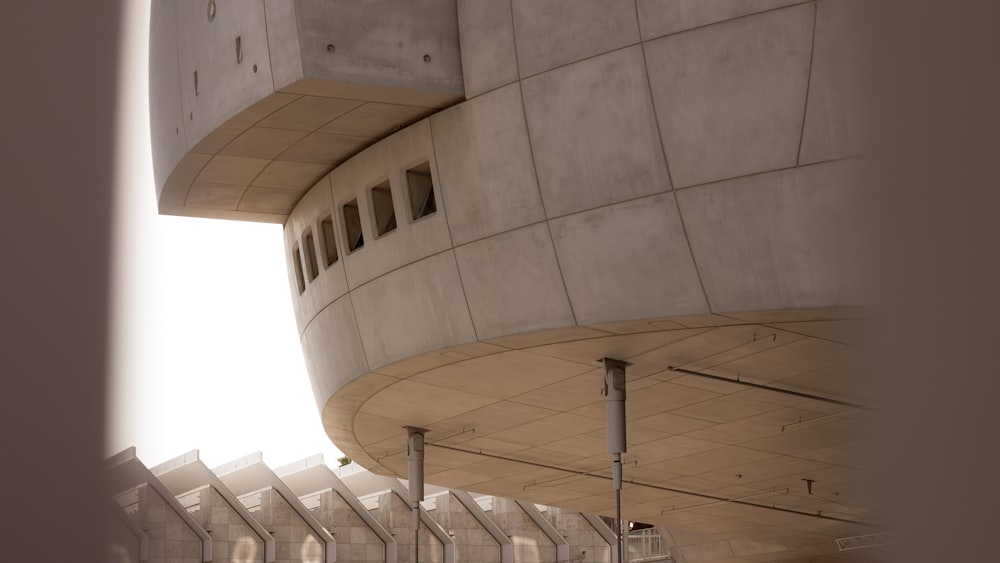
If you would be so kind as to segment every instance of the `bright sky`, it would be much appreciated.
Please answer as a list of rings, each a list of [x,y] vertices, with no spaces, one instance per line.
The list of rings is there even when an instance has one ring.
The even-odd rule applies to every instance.
[[[107,454],[113,454],[133,444],[145,465],[152,466],[196,448],[210,468],[260,449],[267,464],[276,467],[321,452],[332,465],[340,455],[323,431],[303,359],[293,315],[280,225],[161,216],[157,214],[150,151],[147,79],[149,4],[141,1],[124,2],[124,41],[120,95],[119,145],[117,159],[117,193],[111,382]]]

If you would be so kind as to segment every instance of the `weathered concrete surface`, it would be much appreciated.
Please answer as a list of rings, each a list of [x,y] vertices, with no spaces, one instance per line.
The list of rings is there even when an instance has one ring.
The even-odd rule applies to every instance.
[[[422,90],[462,92],[461,61],[459,51],[457,13],[454,0],[423,0],[419,2],[401,2],[397,0],[371,0],[361,3],[351,0],[295,0],[299,15],[299,34],[304,76],[369,84],[400,86]],[[335,50],[328,50],[331,43]]]
[[[591,56],[638,42],[638,26],[635,14],[635,6],[633,0],[553,0],[546,2],[538,2],[530,0],[512,0],[519,71],[522,78]]]
[[[739,17],[803,2],[798,0],[636,0],[642,39],[646,40]]]
[[[645,73],[641,47],[630,47],[572,64],[525,80],[523,86],[525,107],[538,179],[547,216],[550,218],[668,190],[670,183],[660,143]]]
[[[655,39],[644,46],[658,122],[675,188],[796,165],[808,80],[814,6],[807,4],[729,21],[690,32]]]
[[[805,164],[863,154],[866,142],[870,136],[870,127],[866,127],[865,81],[858,78],[865,66],[865,41],[861,28],[867,21],[864,3],[827,1],[817,2],[815,41],[809,92],[799,162]]]
[[[282,223],[293,206],[316,181],[338,163],[386,135],[464,97],[456,8],[452,0],[430,0],[420,3],[384,0],[359,6],[350,1],[270,0],[247,7],[233,0],[217,0],[210,18],[204,3],[153,2],[150,37],[150,88],[154,173],[161,213]],[[241,164],[223,157],[244,159]]]
[[[459,247],[455,251],[463,286],[478,338],[487,339],[519,332],[541,330],[574,324],[573,314],[562,280],[551,237],[545,224],[541,223],[511,231]]]
[[[458,12],[463,74],[466,96],[470,98],[518,80],[518,73],[510,2],[498,2],[490,0],[458,0]]]
[[[707,310],[705,300],[684,234],[680,216],[672,194],[665,194],[608,206],[551,221],[553,237],[569,295],[580,325],[639,318],[690,314]],[[643,244],[642,240],[656,240],[655,244]]]
[[[454,243],[462,244],[544,219],[524,116],[519,85],[515,84],[488,93],[431,117],[442,194]]]

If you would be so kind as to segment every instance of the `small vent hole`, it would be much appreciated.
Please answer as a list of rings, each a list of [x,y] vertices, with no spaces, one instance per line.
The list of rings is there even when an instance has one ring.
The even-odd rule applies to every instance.
[[[303,294],[305,290],[305,284],[302,267],[301,254],[298,245],[294,245],[292,252],[293,266],[296,278],[299,295]]]
[[[319,273],[315,244],[313,235],[311,231],[305,233],[304,238],[304,250],[306,253],[306,263],[310,283],[317,278]]]
[[[433,183],[429,163],[425,162],[406,171],[407,186],[411,208],[411,216],[413,221],[436,212],[436,203]]]
[[[324,253],[326,260],[326,266],[329,267],[338,261],[338,256],[333,219],[331,215],[321,221],[321,227],[323,238]]]
[[[392,195],[389,181],[385,180],[377,186],[373,187],[371,191],[377,229],[379,236],[384,235],[395,230],[397,226],[396,218],[392,199]]]
[[[362,229],[359,209],[357,200],[355,199],[344,205],[342,209],[346,230],[348,251],[352,252],[364,246],[364,238]]]

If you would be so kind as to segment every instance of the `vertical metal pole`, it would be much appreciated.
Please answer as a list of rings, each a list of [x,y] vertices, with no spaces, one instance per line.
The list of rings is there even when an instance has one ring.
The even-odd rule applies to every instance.
[[[422,428],[406,427],[408,435],[407,445],[408,453],[408,469],[409,493],[412,510],[413,548],[411,559],[411,563],[419,563],[419,517],[420,503],[424,498],[424,435],[426,431]]]
[[[621,503],[622,471],[621,454],[627,451],[625,402],[626,398],[625,361],[608,358],[604,358],[605,374],[603,393],[605,397],[607,418],[607,451],[612,454],[612,474],[616,500],[617,543],[618,563],[625,563],[623,540],[624,528],[621,515]]]
[[[413,563],[419,563],[419,503],[418,503],[412,507],[412,526],[414,531],[413,542],[413,557],[412,559]]]
[[[617,536],[617,543],[618,559],[619,563],[627,563],[623,557],[624,549],[624,542],[623,540],[624,528],[621,511],[621,457],[620,453],[614,453],[612,465],[613,469],[613,480],[615,484],[616,510]]]

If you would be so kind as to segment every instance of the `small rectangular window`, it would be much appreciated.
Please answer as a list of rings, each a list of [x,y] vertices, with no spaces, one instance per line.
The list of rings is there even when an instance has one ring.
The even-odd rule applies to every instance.
[[[293,264],[299,294],[301,295],[305,289],[305,285],[302,268],[302,264],[300,251],[298,245],[294,245],[292,252]]]
[[[406,173],[407,187],[411,208],[411,216],[413,220],[432,214],[436,212],[436,204],[433,184],[428,161],[409,169]]]
[[[319,273],[315,244],[313,235],[311,231],[307,231],[304,236],[304,250],[306,253],[306,263],[309,281],[315,280]]]
[[[323,240],[324,252],[326,260],[325,265],[328,267],[337,262],[338,256],[335,234],[332,216],[329,216],[322,220],[321,225]]]
[[[372,201],[375,216],[377,231],[379,236],[384,235],[396,229],[397,226],[393,203],[391,190],[389,181],[386,180],[371,189]]]
[[[345,223],[347,239],[347,246],[350,253],[364,246],[364,240],[359,209],[357,200],[355,199],[344,205],[342,209]]]

